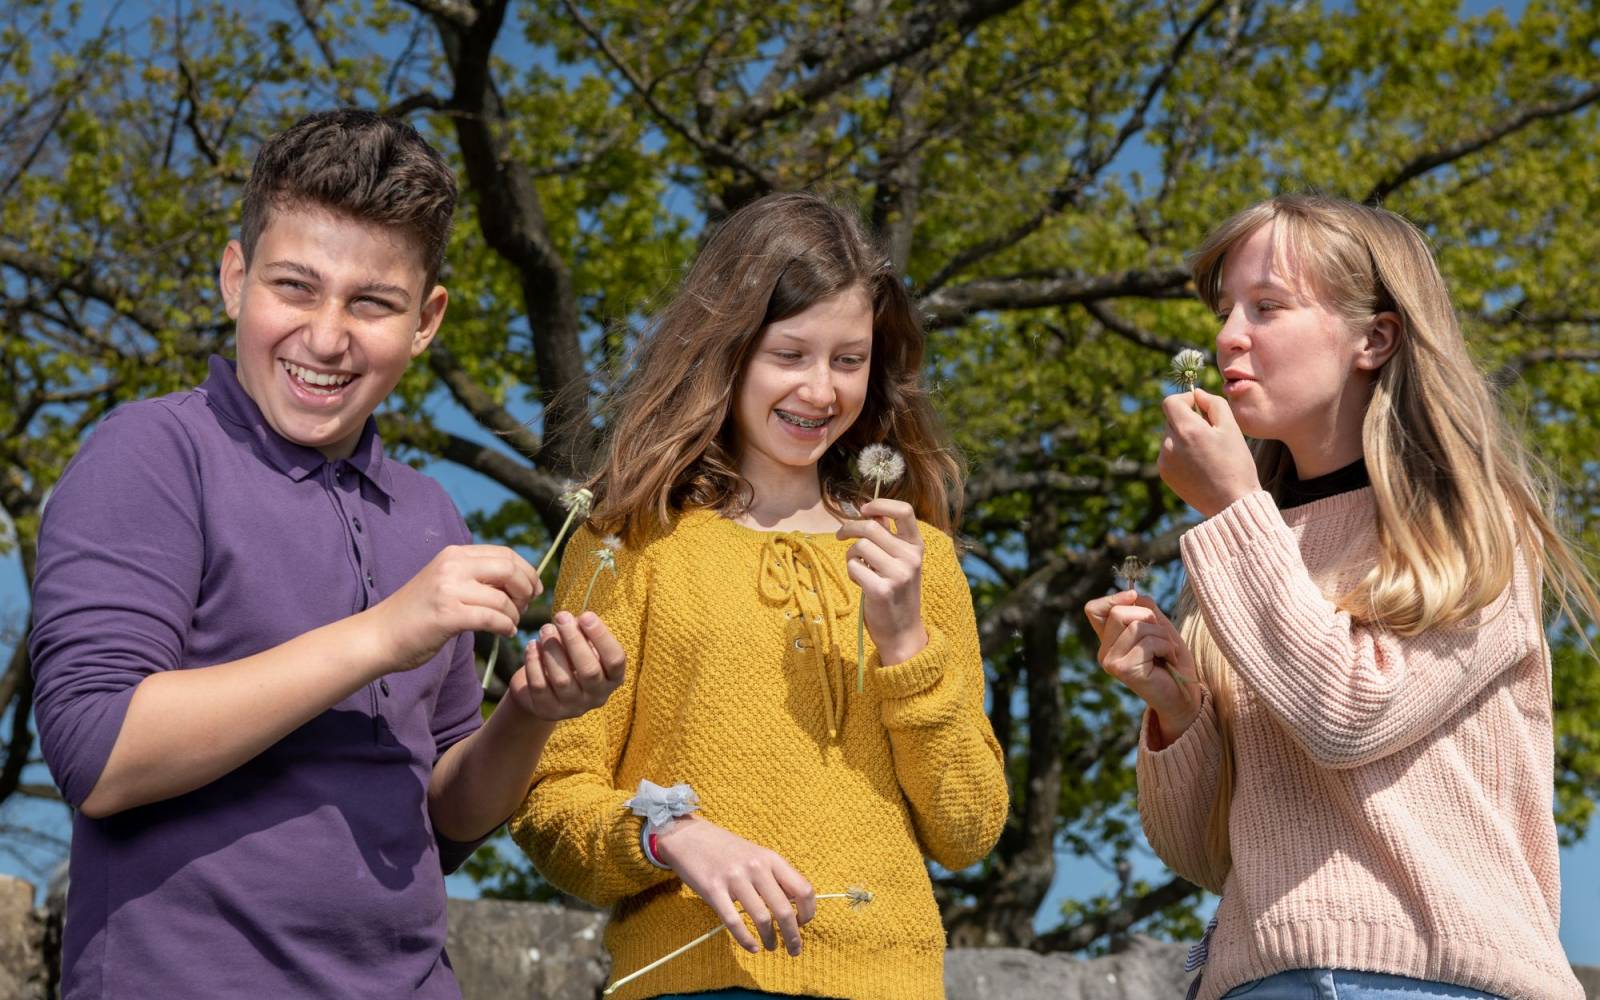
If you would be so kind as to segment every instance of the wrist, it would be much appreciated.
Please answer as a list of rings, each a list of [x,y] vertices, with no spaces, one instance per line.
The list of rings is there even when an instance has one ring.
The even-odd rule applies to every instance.
[[[884,666],[893,666],[909,660],[924,650],[928,646],[929,638],[925,628],[919,620],[913,633],[907,635],[897,636],[884,643],[877,644],[880,664]]]

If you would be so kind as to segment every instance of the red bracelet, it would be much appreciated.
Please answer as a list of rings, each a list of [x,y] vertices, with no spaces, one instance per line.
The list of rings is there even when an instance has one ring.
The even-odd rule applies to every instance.
[[[651,860],[659,864],[658,845],[658,834],[652,831],[649,835],[648,842],[649,853]]]

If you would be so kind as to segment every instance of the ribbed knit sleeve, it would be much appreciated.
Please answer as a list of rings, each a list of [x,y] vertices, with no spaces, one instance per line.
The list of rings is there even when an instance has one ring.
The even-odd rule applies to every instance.
[[[1217,724],[1215,702],[1203,687],[1199,715],[1179,737],[1160,750],[1151,749],[1150,732],[1154,714],[1147,710],[1142,721],[1136,767],[1139,809],[1144,831],[1153,851],[1178,875],[1219,894],[1228,873],[1209,856],[1205,843],[1218,777],[1222,746]]]
[[[1520,564],[1508,592],[1460,626],[1405,638],[1355,622],[1326,598],[1312,578],[1293,535],[1268,493],[1258,492],[1242,498],[1182,537],[1183,557],[1208,626],[1231,665],[1313,760],[1328,768],[1356,767],[1401,750],[1437,728],[1440,720],[1455,714],[1499,674],[1541,648],[1537,590],[1526,566]]]
[[[925,548],[922,593],[924,623],[929,639],[928,646],[907,661],[874,670],[874,682],[882,694],[882,720],[889,733],[895,771],[911,808],[915,830],[925,854],[949,870],[959,870],[981,859],[992,847],[1004,826],[1009,802],[1001,751],[984,709],[984,675],[970,590],[948,534],[924,525]]]
[[[564,552],[553,608],[579,613],[592,578],[596,581],[587,607],[599,615],[627,653],[627,672],[623,682],[601,708],[557,725],[540,758],[529,795],[509,825],[514,840],[525,850],[543,876],[558,888],[603,907],[675,877],[672,872],[656,868],[645,859],[640,842],[642,821],[623,805],[634,791],[615,787],[616,768],[631,728],[641,660],[648,571],[642,554],[625,548],[616,553],[616,574],[602,570],[596,579],[598,537],[585,526],[575,533]]]

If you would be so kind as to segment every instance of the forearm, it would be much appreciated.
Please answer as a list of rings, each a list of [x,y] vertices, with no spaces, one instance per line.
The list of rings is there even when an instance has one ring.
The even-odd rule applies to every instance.
[[[99,778],[80,808],[86,815],[98,818],[195,790],[238,768],[308,721],[383,674],[389,666],[372,612],[364,612],[306,633],[276,647],[251,656],[210,667],[161,671],[142,679],[136,687],[115,742]]]
[[[453,841],[470,842],[490,833],[512,814],[527,796],[540,755],[555,724],[525,713],[507,699],[503,700],[481,729],[452,746],[435,765],[429,787],[429,808],[435,831]]]

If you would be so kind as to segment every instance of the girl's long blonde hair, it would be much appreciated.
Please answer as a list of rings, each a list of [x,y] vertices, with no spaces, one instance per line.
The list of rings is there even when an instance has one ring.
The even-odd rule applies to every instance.
[[[676,295],[650,322],[608,404],[610,415],[598,470],[585,485],[596,494],[592,520],[601,530],[619,533],[629,544],[668,525],[675,513],[700,507],[736,514],[750,503],[752,489],[736,468],[733,403],[746,363],[765,328],[852,288],[861,287],[872,301],[873,333],[867,394],[861,414],[818,462],[824,503],[842,517],[841,501],[860,494],[850,475],[850,461],[865,445],[888,441],[904,455],[907,473],[883,494],[910,502],[918,517],[948,532],[959,521],[962,468],[930,405],[921,372],[925,338],[914,304],[885,254],[867,238],[857,213],[810,192],[768,195],[736,211],[715,230],[695,260]]]
[[[1377,506],[1378,557],[1374,568],[1336,604],[1355,618],[1405,637],[1462,622],[1495,600],[1511,583],[1519,550],[1532,562],[1571,619],[1576,605],[1592,621],[1600,621],[1600,604],[1593,578],[1552,519],[1553,486],[1501,415],[1494,392],[1469,355],[1445,284],[1425,237],[1414,225],[1392,211],[1331,197],[1294,195],[1261,202],[1228,219],[1209,235],[1190,262],[1199,298],[1216,311],[1226,255],[1262,226],[1273,226],[1283,248],[1280,257],[1302,284],[1354,327],[1364,327],[1385,311],[1399,316],[1401,331],[1395,352],[1378,372],[1363,421],[1363,451]],[[1209,852],[1224,872],[1230,863],[1228,821],[1234,783],[1232,671],[1197,608],[1191,587],[1186,583],[1179,604],[1181,631],[1216,706],[1225,749],[1207,835]],[[1287,448],[1279,441],[1263,440],[1253,446],[1261,482],[1276,498],[1293,466]]]

